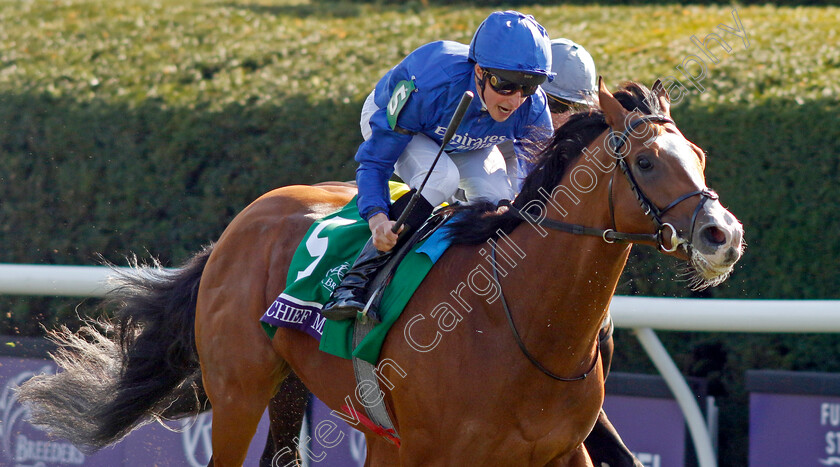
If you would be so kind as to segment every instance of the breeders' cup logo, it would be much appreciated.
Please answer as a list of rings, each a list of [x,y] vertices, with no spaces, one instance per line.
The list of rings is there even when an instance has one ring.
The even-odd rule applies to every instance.
[[[34,427],[25,421],[30,416],[27,408],[18,403],[17,395],[14,389],[24,382],[38,374],[54,374],[53,366],[46,365],[36,371],[24,371],[6,380],[0,392],[0,441],[3,445],[0,453],[0,464],[18,467],[46,467],[52,465],[82,465],[86,458],[78,449],[68,442],[49,440],[46,433]]]
[[[321,282],[321,285],[331,294],[336,286],[339,284],[351,266],[349,262],[345,262],[340,265],[328,270]]]
[[[182,433],[181,438],[185,456],[191,467],[202,467],[208,465],[212,454],[212,447],[211,428],[212,416],[210,412],[206,412],[195,417],[183,420],[181,422]]]

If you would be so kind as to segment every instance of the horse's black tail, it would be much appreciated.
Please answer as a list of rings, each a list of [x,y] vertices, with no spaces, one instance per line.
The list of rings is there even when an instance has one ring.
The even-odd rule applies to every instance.
[[[199,282],[212,249],[212,244],[196,255],[179,269],[172,271],[162,270],[156,262],[153,267],[137,268],[130,273],[119,273],[116,287],[106,302],[119,308],[114,318],[87,322],[78,332],[72,333],[65,326],[49,335],[60,347],[52,357],[65,370],[54,375],[44,375],[33,378],[20,387],[18,398],[30,408],[32,423],[46,427],[51,433],[68,440],[82,449],[93,451],[119,441],[132,430],[154,420],[174,419],[196,414],[210,407],[203,389],[195,341],[195,310]]]

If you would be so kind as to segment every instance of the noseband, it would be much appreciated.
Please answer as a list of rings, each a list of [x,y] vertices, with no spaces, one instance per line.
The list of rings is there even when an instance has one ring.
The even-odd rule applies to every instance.
[[[612,189],[614,175],[609,182],[609,207],[613,228],[602,229],[567,223],[551,219],[536,220],[533,216],[515,207],[508,201],[504,201],[500,204],[508,207],[512,212],[523,220],[549,228],[573,234],[601,237],[606,243],[626,242],[633,243],[655,243],[665,252],[675,252],[681,244],[690,247],[690,240],[693,235],[696,218],[707,200],[718,200],[718,195],[712,190],[706,187],[680,196],[663,208],[658,208],[646,195],[634,177],[623,155],[619,154],[620,149],[625,145],[631,132],[642,123],[673,123],[672,119],[659,115],[648,115],[632,121],[620,135],[611,129],[608,137],[613,142],[609,145],[611,154],[616,162],[615,167],[623,172],[639,202],[644,213],[651,219],[655,226],[655,233],[649,234],[625,233],[616,231]],[[671,223],[663,222],[662,217],[670,210],[682,202],[696,195],[701,196],[692,216],[691,224],[688,240],[681,238]],[[665,247],[665,232],[666,228],[671,230],[670,248]]]

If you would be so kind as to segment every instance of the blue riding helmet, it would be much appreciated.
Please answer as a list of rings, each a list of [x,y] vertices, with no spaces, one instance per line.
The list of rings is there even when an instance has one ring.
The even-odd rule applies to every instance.
[[[504,12],[498,11],[488,16],[478,27],[470,43],[468,58],[483,68],[516,72],[526,75],[539,75],[539,80],[552,81],[555,75],[551,70],[551,44],[545,29],[530,15],[509,10]]]

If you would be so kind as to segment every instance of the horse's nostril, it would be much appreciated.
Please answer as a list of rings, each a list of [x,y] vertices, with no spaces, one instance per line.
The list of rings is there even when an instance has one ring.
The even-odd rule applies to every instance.
[[[701,238],[710,244],[717,245],[723,245],[726,241],[726,236],[725,232],[721,229],[717,227],[713,226],[708,226],[702,230],[701,234]]]

